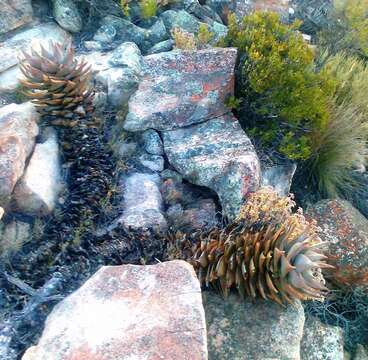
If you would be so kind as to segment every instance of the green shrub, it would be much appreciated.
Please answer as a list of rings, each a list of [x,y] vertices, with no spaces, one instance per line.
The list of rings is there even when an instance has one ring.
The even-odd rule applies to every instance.
[[[279,152],[294,160],[306,160],[311,154],[311,135],[313,130],[325,127],[328,122],[328,96],[331,87],[329,80],[314,71],[314,52],[304,41],[301,34],[296,31],[300,24],[286,25],[281,22],[278,14],[270,12],[261,12],[257,11],[243,18],[241,22],[237,22],[235,15],[229,15],[229,30],[224,42],[227,46],[236,46],[240,52],[240,60],[237,90],[237,95],[242,101],[241,115],[247,128],[252,129],[252,133],[258,136],[265,142],[277,148]]]
[[[130,14],[130,0],[120,0],[120,6],[122,11],[124,15],[124,16],[128,17]]]
[[[333,10],[330,12],[327,25],[319,34],[318,41],[321,45],[326,46],[331,52],[335,53],[344,50],[362,57],[368,60],[368,0],[335,0]]]
[[[197,48],[196,40],[194,34],[185,31],[180,28],[176,27],[171,31],[171,34],[174,40],[176,49],[187,50],[196,50]]]
[[[141,0],[139,4],[140,8],[140,12],[143,19],[148,19],[157,15],[158,5],[156,0]]]
[[[207,46],[214,37],[214,33],[210,31],[208,25],[204,23],[201,23],[199,27],[198,33],[197,36],[197,42],[199,47],[203,47]]]

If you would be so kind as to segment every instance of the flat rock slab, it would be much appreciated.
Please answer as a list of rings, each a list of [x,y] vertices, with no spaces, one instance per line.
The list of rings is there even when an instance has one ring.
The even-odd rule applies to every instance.
[[[27,158],[28,158],[33,150],[35,142],[35,138],[38,134],[39,129],[37,123],[39,119],[39,115],[34,106],[29,102],[20,105],[12,104],[5,106],[0,109],[0,203],[4,206],[10,199],[11,194],[17,181],[23,174]]]
[[[207,187],[213,190],[218,194],[224,213],[230,217],[237,216],[240,207],[249,193],[257,190],[260,180],[260,167],[258,158],[252,143],[242,129],[238,121],[231,115],[225,115],[199,124],[170,131],[163,131],[164,149],[170,163],[184,178],[194,184]]]
[[[198,51],[175,51],[145,56],[145,73],[137,91],[131,98],[129,102],[129,111],[125,120],[124,127],[126,131],[141,131],[151,128],[158,130],[169,130],[201,122],[224,114],[229,111],[224,104],[225,100],[233,94],[234,82],[234,70],[237,54],[236,49],[230,48],[225,49],[219,48],[214,48]]]
[[[172,261],[149,266],[126,265],[111,267],[103,267],[78,290],[57,305],[47,319],[44,331],[38,345],[29,349],[22,360],[157,360],[161,359],[194,360],[207,360],[206,326],[199,283],[192,267],[184,261]]]
[[[293,305],[285,307],[267,301],[259,300],[253,302],[249,300],[245,301],[235,294],[231,294],[229,298],[225,300],[219,295],[212,292],[203,292],[208,335],[209,359],[218,360],[300,360],[300,344],[302,337],[305,318],[303,308],[299,300]]]

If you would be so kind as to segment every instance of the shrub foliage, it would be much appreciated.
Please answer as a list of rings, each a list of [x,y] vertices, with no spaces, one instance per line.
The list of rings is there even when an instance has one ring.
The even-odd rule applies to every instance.
[[[314,52],[304,41],[302,35],[296,31],[300,24],[286,25],[281,22],[278,14],[270,12],[256,12],[243,18],[239,24],[234,14],[229,16],[229,31],[225,41],[226,45],[237,47],[240,51],[238,95],[242,100],[244,112],[248,115],[245,123],[247,127],[254,128],[254,133],[260,136],[264,142],[274,143],[281,153],[292,159],[307,159],[311,153],[311,129],[325,127],[329,117],[326,94],[329,90],[329,82],[320,74],[314,72]]]

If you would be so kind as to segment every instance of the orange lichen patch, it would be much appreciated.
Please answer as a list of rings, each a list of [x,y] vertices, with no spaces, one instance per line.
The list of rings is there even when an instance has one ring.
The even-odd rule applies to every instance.
[[[79,347],[73,350],[73,352],[68,356],[63,359],[66,360],[107,360],[107,359],[103,354],[99,353],[94,353],[91,348],[86,344],[84,344]]]

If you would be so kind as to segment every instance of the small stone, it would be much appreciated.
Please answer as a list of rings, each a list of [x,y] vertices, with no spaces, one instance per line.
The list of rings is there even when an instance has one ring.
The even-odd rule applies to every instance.
[[[304,319],[304,311],[300,302],[296,301],[294,305],[283,307],[277,304],[262,300],[253,301],[249,300],[245,301],[235,294],[231,294],[226,300],[214,292],[206,291],[203,295],[206,316],[209,358],[225,360],[242,360],[246,359],[259,360],[300,360],[300,343],[303,333]]]
[[[159,135],[156,131],[152,129],[149,129],[142,133],[143,147],[144,149],[147,153],[155,155],[164,155],[163,143]]]
[[[97,31],[93,38],[93,40],[105,43],[112,43],[116,35],[116,30],[113,26],[109,25],[102,25]]]
[[[16,210],[29,215],[45,216],[52,213],[56,204],[59,192],[61,188],[61,174],[60,157],[58,143],[56,133],[52,128],[48,128],[45,135],[46,139],[43,143],[36,145],[23,178],[19,181],[14,190],[13,198],[15,202],[15,206]]]
[[[0,35],[20,27],[32,21],[32,16],[33,14],[31,0],[2,0],[1,5],[0,30]]]
[[[100,42],[96,41],[84,41],[83,44],[86,49],[92,51],[100,51],[104,48],[103,47]]]
[[[118,219],[118,223],[127,227],[131,227],[136,229],[145,228],[149,228],[156,229],[158,232],[167,230],[167,224],[162,212],[163,207],[161,194],[159,189],[160,187],[160,177],[156,174],[133,173],[122,180],[123,195],[124,193],[122,206],[123,210],[122,216]]]
[[[80,32],[82,28],[83,23],[82,22],[82,18],[79,12],[78,8],[73,0],[52,0],[53,8],[53,14],[56,21],[62,28],[73,33]]]
[[[150,48],[147,52],[147,54],[155,54],[163,52],[171,51],[172,50],[175,43],[174,40],[170,39],[163,41],[158,43]]]
[[[163,41],[167,40],[169,37],[169,35],[167,31],[164,23],[161,19],[157,19],[157,21],[148,29],[147,36],[147,40],[150,44],[150,46],[152,46]]]
[[[50,360],[50,353],[53,359],[112,359],[177,359],[206,360],[207,356],[205,319],[199,282],[191,265],[183,261],[178,260],[147,266],[127,265],[103,267],[85,283],[82,287],[55,306],[52,312],[47,318],[44,330],[37,346],[27,353],[26,360]]]
[[[164,168],[164,160],[162,156],[149,154],[142,154],[139,158],[140,163],[144,166],[151,170],[151,171],[158,172],[162,171]]]
[[[315,204],[307,210],[306,214],[317,221],[317,225],[322,229],[319,233],[322,240],[327,242],[328,246],[327,253],[330,263],[335,266],[335,269],[329,272],[331,280],[340,286],[347,287],[353,289],[357,287],[367,287],[368,283],[368,220],[347,201],[337,199],[335,200],[323,200]]]
[[[303,338],[301,344],[301,360],[344,360],[344,347],[343,330],[336,326],[325,325],[318,319],[314,317],[310,317],[305,321]]]
[[[107,103],[107,96],[106,92],[102,91],[96,91],[94,95],[92,105],[93,103],[94,111],[97,113],[101,114],[106,109]]]
[[[174,28],[179,28],[187,32],[192,33],[197,33],[198,31],[200,22],[195,17],[184,10],[175,11],[173,10],[167,10],[160,15],[167,29],[170,33]]]
[[[262,178],[262,186],[269,186],[273,187],[280,196],[284,197],[289,195],[292,182],[295,172],[297,167],[295,163],[287,165],[276,165],[268,168],[263,171]]]
[[[0,203],[4,206],[10,199],[11,194],[17,182],[23,174],[26,162],[32,151],[35,143],[35,139],[38,134],[38,128],[37,123],[39,119],[39,115],[36,110],[34,105],[29,102],[20,105],[16,104],[12,104],[5,106],[0,109],[0,195]]]
[[[140,50],[136,44],[132,42],[125,42],[119,46],[111,52],[108,60],[108,64],[114,67],[128,67],[135,71],[136,74],[141,74],[143,65],[143,59]]]

